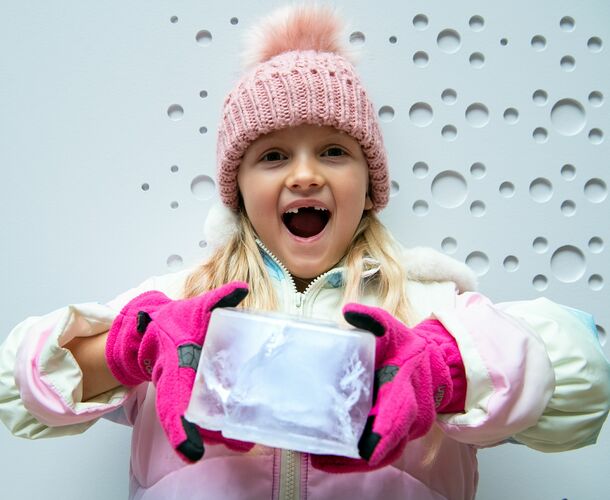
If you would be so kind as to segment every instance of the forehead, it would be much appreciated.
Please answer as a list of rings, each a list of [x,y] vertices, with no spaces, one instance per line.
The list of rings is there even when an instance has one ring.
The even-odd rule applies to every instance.
[[[356,142],[350,135],[331,126],[322,126],[307,124],[302,124],[297,126],[276,130],[257,138],[254,143],[281,141],[294,141],[295,139],[328,140],[346,140]]]

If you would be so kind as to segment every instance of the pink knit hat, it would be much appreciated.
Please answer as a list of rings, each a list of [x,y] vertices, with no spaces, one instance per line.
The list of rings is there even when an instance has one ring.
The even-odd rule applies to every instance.
[[[245,74],[225,99],[218,133],[217,152],[217,182],[222,202],[233,210],[238,208],[237,174],[242,157],[249,145],[259,137],[272,131],[303,124],[316,124],[322,126],[332,126],[347,133],[359,142],[369,165],[370,194],[375,212],[381,210],[388,203],[389,181],[386,155],[375,110],[351,63],[347,60],[347,50],[341,48],[340,20],[329,8],[314,6],[290,6],[277,10],[251,31],[249,42],[249,64]]]

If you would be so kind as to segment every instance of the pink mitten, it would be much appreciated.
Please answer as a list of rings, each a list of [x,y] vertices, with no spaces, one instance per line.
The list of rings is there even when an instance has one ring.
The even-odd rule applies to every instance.
[[[185,419],[184,414],[189,402],[202,347],[206,334],[212,310],[218,307],[233,307],[240,303],[248,292],[247,283],[233,282],[193,298],[173,301],[159,291],[148,291],[136,297],[126,304],[111,326],[106,345],[106,360],[111,371],[117,380],[127,386],[135,386],[145,381],[153,381],[157,391],[156,406],[159,420],[172,446],[185,461],[194,462],[200,459],[204,452],[203,438],[210,442],[221,442],[233,449],[247,451],[253,444],[226,439],[218,432],[204,430]]]
[[[377,336],[375,364],[375,377],[373,405],[359,443],[360,460],[342,457],[313,455],[311,459],[314,467],[331,472],[344,472],[372,470],[389,464],[399,458],[408,442],[427,434],[439,412],[451,413],[463,411],[466,391],[466,379],[460,352],[454,339],[438,320],[427,320],[412,328],[406,326],[383,309],[351,303],[343,308],[344,317],[353,326],[370,331]]]

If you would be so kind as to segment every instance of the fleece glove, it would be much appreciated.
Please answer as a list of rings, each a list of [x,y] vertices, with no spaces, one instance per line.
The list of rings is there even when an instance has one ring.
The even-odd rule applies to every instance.
[[[344,306],[343,314],[347,322],[354,326],[371,332],[376,336],[375,373],[373,404],[358,446],[361,459],[355,459],[324,455],[311,455],[312,466],[330,472],[352,472],[373,470],[390,464],[400,457],[407,443],[424,435],[429,431],[438,413],[456,413],[464,410],[466,387],[466,378],[460,352],[454,339],[438,320],[429,319],[410,329],[383,309],[352,303]]]
[[[222,443],[235,450],[246,451],[251,448],[252,444],[224,438],[219,432],[205,430],[186,420],[184,414],[189,403],[201,351],[212,311],[218,307],[234,307],[244,299],[248,292],[247,283],[233,282],[193,298],[173,301],[160,291],[150,291],[137,296],[125,305],[111,326],[106,345],[106,360],[111,371],[117,380],[127,386],[135,386],[146,381],[152,381],[156,388],[156,407],[159,420],[172,446],[186,462],[195,462],[204,455],[204,438],[207,442]]]

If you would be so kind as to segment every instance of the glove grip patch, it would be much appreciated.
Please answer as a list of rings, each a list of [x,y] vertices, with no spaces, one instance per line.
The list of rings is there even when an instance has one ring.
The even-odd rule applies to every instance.
[[[194,344],[187,344],[178,346],[179,367],[189,367],[197,371],[202,349],[200,345]]]

